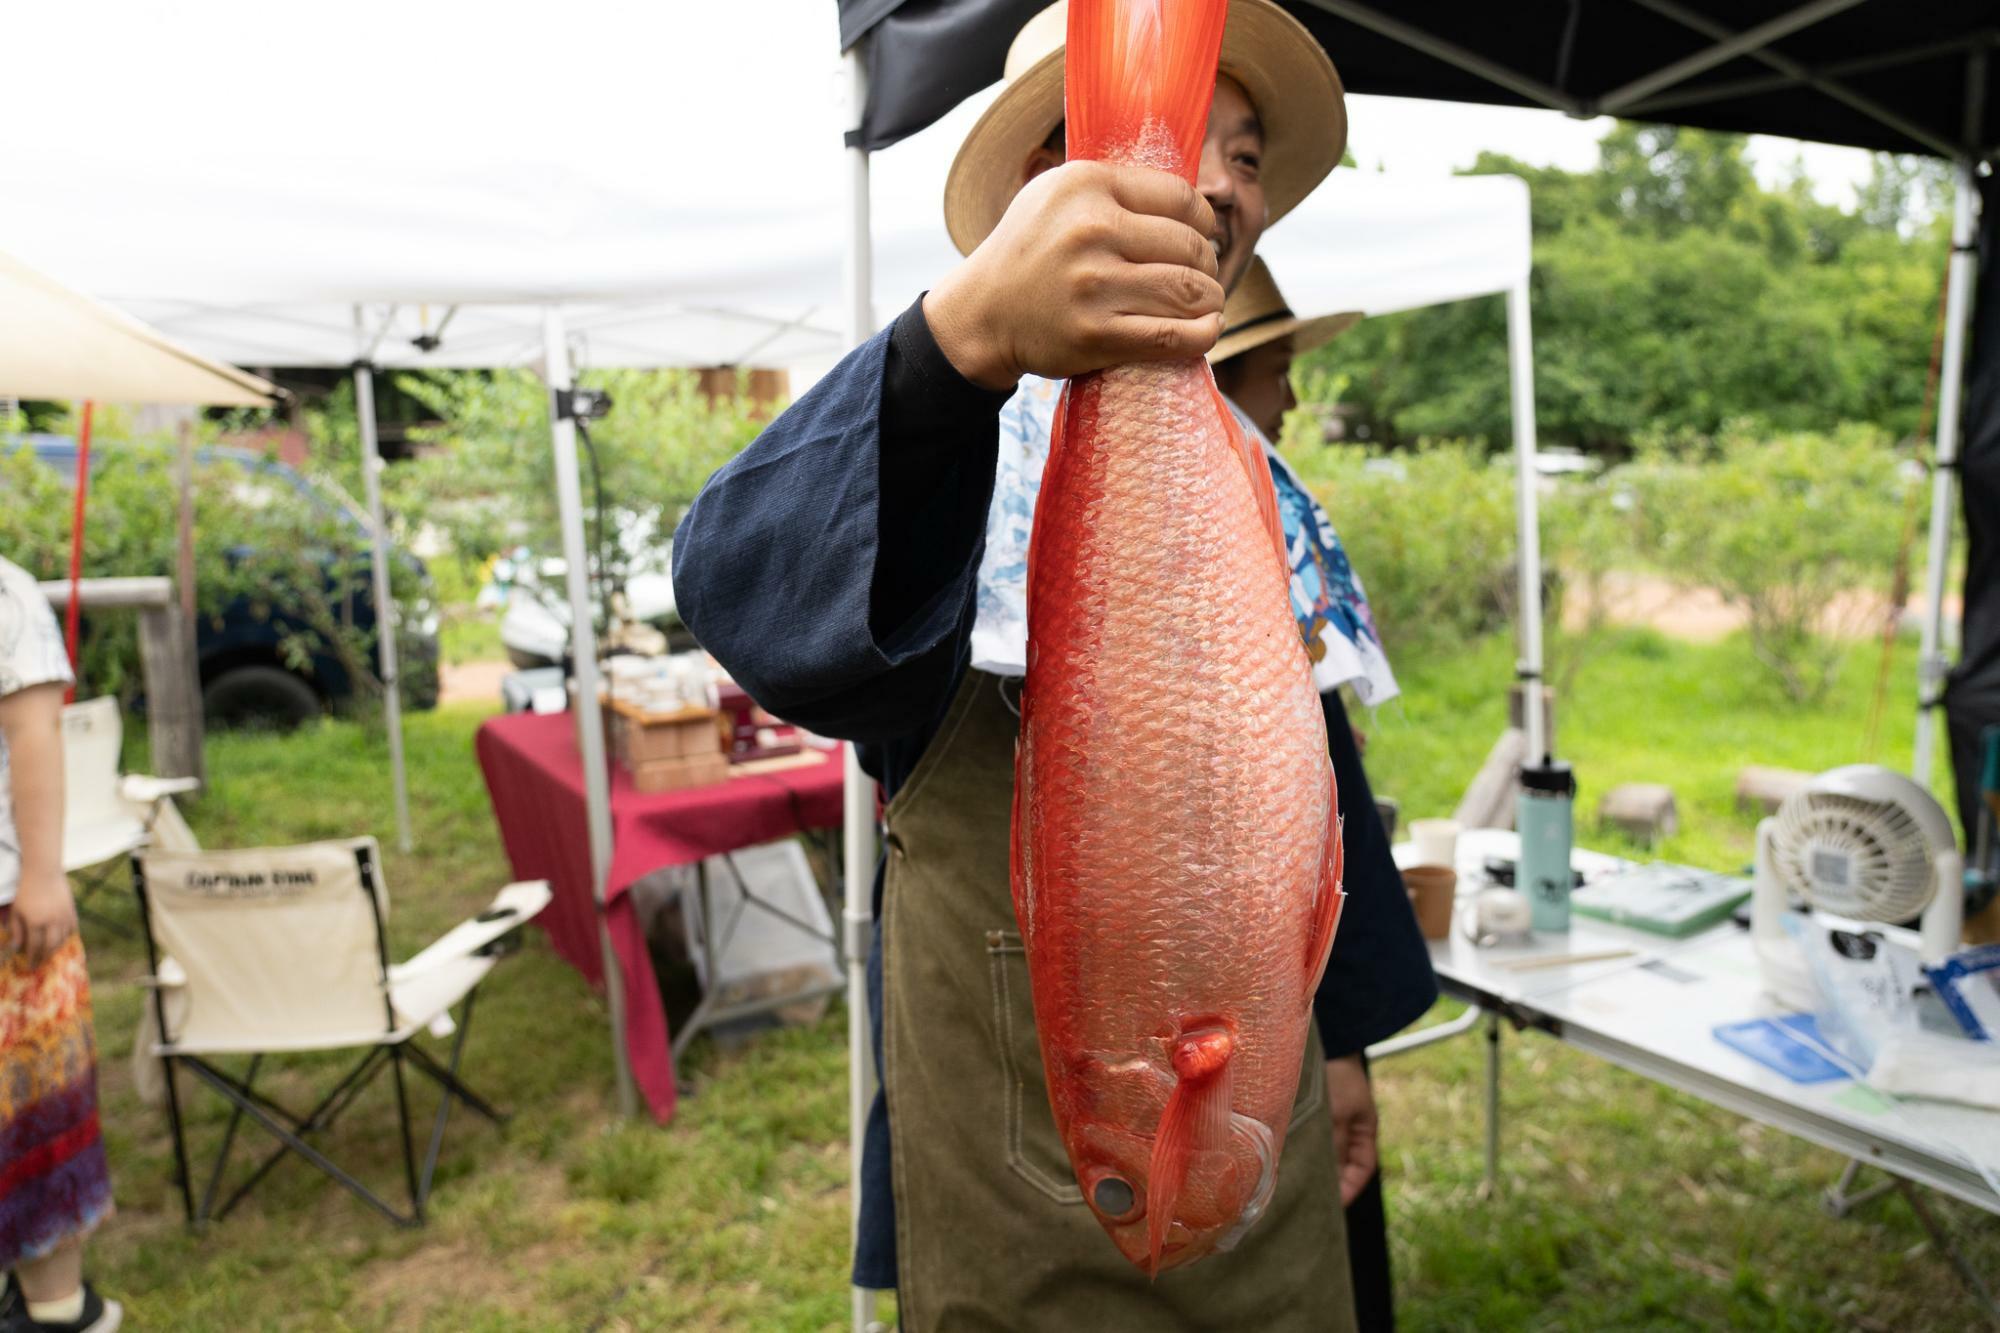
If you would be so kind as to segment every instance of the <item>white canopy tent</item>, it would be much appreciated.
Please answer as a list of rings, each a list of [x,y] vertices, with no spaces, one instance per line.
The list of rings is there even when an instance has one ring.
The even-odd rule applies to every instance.
[[[415,7],[361,0],[335,26],[281,7],[215,0],[168,15],[130,2],[114,17],[51,5],[19,15],[9,30],[26,45],[96,51],[93,82],[120,95],[72,100],[60,70],[32,65],[9,78],[23,104],[77,106],[6,149],[21,179],[36,181],[41,204],[0,218],[0,243],[214,356],[253,366],[354,366],[363,404],[376,368],[537,366],[555,394],[571,385],[571,367],[751,364],[823,367],[911,300],[954,260],[938,208],[945,170],[983,95],[877,160],[836,148],[859,91],[836,63],[833,8],[753,0],[726,6],[628,8],[609,0],[578,0],[552,37],[540,9]],[[1508,294],[1523,508],[1523,672],[1540,670],[1532,478],[1533,433],[1526,297],[1529,233],[1525,187],[1506,177],[1411,182],[1344,170],[1266,239],[1263,250],[1297,310],[1383,312],[1488,293]],[[847,879],[856,1144],[871,1066],[859,965],[868,934],[874,834],[872,789],[850,774]],[[595,648],[585,582],[574,424],[551,414],[582,710],[595,714]],[[582,725],[596,888],[602,892],[611,839],[600,728],[590,715]],[[281,49],[284,95],[247,110],[230,81],[188,78],[190,68],[252,69]],[[554,52],[579,74],[570,101],[508,92],[545,86]],[[382,567],[381,497],[371,468],[368,499]],[[408,55],[406,76],[389,78],[384,52]],[[123,25],[119,44],[89,41],[109,21]],[[365,96],[353,96],[355,70],[372,71]]]

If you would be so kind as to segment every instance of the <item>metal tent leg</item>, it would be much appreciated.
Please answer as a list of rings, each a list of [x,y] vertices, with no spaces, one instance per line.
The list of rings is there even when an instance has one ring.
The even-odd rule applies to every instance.
[[[570,641],[585,788],[586,820],[600,956],[610,1025],[619,1114],[628,1120],[638,1115],[639,1099],[626,1042],[627,1020],[623,970],[613,944],[607,917],[608,881],[613,849],[613,834],[602,716],[598,693],[598,651],[588,562],[585,549],[575,419],[564,410],[567,392],[574,388],[562,310],[552,304],[544,310],[544,353],[554,469],[571,620]]]
[[[381,457],[374,406],[373,369],[370,360],[379,337],[370,341],[360,305],[353,308],[359,356],[353,367],[356,415],[371,542],[371,568],[379,674],[383,688],[384,719],[390,751],[398,849],[405,854],[412,852],[413,840],[408,797],[398,662],[398,615],[391,588],[390,559],[380,479],[384,461]]]
[[[1485,1138],[1483,1191],[1489,1197],[1497,1191],[1500,1142],[1501,1015],[1495,1011],[1488,1011],[1486,1026]]]
[[[866,1118],[875,1093],[865,968],[872,934],[872,875],[877,829],[874,785],[860,767],[851,744],[844,753],[842,904],[842,952],[846,978],[848,1025],[850,1247],[858,1245],[862,1181],[861,1170]],[[873,335],[870,154],[857,137],[849,139],[843,153],[847,218],[847,252],[844,276],[847,341],[857,348]],[[847,102],[844,128],[860,129],[868,96],[864,46],[859,43],[844,53]],[[849,1325],[852,1333],[873,1333],[882,1327],[875,1319],[875,1292],[850,1284]]]
[[[1884,1194],[1894,1187],[1893,1179],[1885,1179],[1858,1191],[1852,1189],[1865,1164],[1859,1159],[1850,1159],[1836,1184],[1828,1188],[1822,1201],[1828,1214],[1840,1219],[1860,1206]]]
[[[1890,1176],[1891,1183],[1902,1195],[1926,1231],[1953,1267],[1962,1283],[1990,1318],[2000,1322],[2000,1300],[1940,1223],[1923,1197],[1923,1192],[1910,1182],[1898,1176]]]
[[[1911,776],[1928,791],[1933,769],[1935,710],[1941,698],[1949,664],[1943,649],[1943,605],[1954,514],[1953,495],[1959,438],[1965,352],[1974,295],[1977,183],[1967,162],[1957,166],[1952,235],[1953,248],[1948,263],[1946,326],[1938,393],[1931,513],[1926,553],[1925,604],[1918,666],[1919,694]]]

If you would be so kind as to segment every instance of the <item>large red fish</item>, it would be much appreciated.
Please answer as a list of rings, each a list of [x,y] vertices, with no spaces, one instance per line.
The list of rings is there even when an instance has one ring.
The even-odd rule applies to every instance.
[[[1016,776],[1013,887],[1054,1116],[1086,1200],[1126,1257],[1153,1274],[1234,1245],[1269,1202],[1301,1067],[1311,1002],[1340,914],[1340,839],[1323,716],[1288,595],[1288,571],[1267,464],[1224,406],[1203,360],[1116,368],[1071,379],[1064,393],[1035,515],[1028,578],[1029,652]],[[1228,0],[1071,0],[1065,67],[1070,156],[1150,166],[1195,180]]]

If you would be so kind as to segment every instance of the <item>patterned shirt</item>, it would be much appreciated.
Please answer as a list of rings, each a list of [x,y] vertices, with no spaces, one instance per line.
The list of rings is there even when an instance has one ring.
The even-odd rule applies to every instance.
[[[1292,572],[1290,588],[1293,609],[1312,660],[1315,686],[1323,694],[1350,683],[1362,704],[1374,707],[1399,693],[1361,583],[1327,514],[1261,432],[1231,403],[1242,429],[1261,444],[1272,472]],[[1034,509],[1047,459],[1062,382],[1029,376],[1002,410],[996,480],[988,518],[986,545],[978,576],[976,620],[970,641],[973,667],[1007,677],[1026,674],[1026,565]]]
[[[27,572],[0,556],[0,698],[39,684],[71,682],[72,676],[62,638],[51,605]],[[5,735],[0,735],[0,906],[14,901],[21,870],[21,850],[13,816],[11,775]]]

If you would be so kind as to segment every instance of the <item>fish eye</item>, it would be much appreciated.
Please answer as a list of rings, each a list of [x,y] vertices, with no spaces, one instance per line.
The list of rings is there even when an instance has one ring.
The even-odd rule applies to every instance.
[[[1114,1172],[1106,1171],[1096,1176],[1090,1185],[1090,1198],[1095,1209],[1110,1222],[1128,1222],[1136,1219],[1140,1212],[1137,1193],[1132,1183]]]

